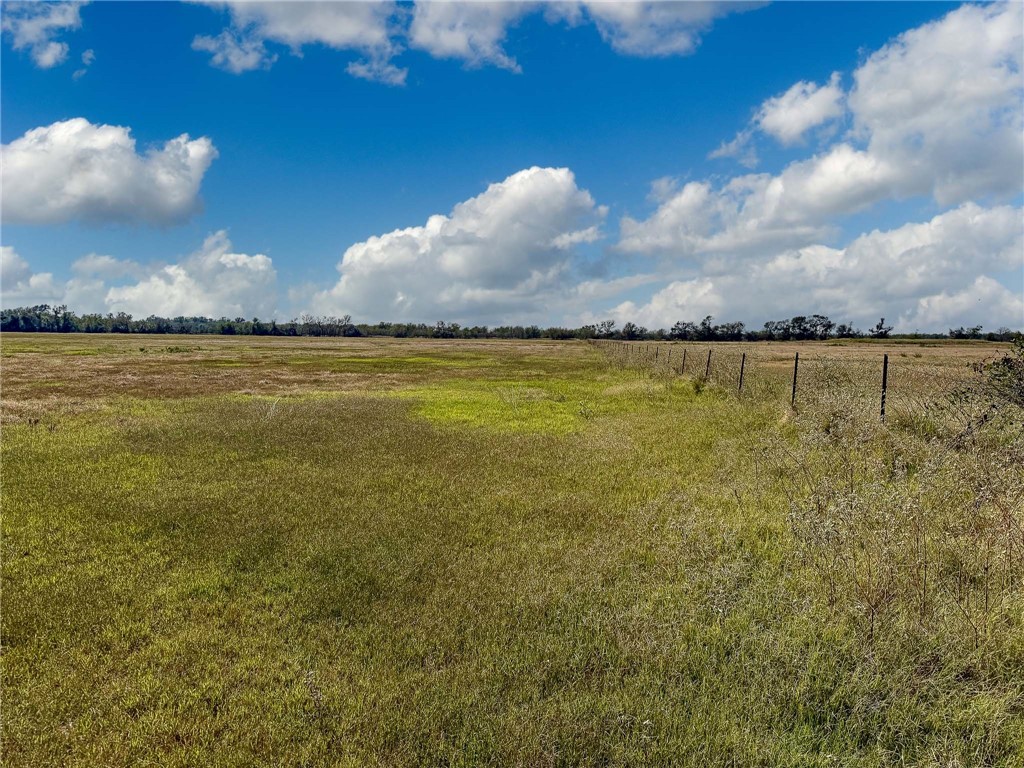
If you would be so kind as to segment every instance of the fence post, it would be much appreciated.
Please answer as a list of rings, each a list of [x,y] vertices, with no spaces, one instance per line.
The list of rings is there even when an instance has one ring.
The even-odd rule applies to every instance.
[[[680,375],[685,375],[685,368],[687,351],[684,346],[680,370]]]
[[[799,354],[797,351],[795,354],[793,374],[791,401],[791,406],[795,406],[795,400],[797,388],[797,378],[799,358]]]
[[[657,363],[659,356],[660,350],[660,346],[656,345],[655,350],[655,363]]]
[[[712,350],[713,349],[709,348],[708,353],[704,378],[707,380],[709,378]]]
[[[738,392],[742,392],[744,374],[745,364],[745,358],[746,356],[744,351],[741,358],[741,366],[739,376]]]
[[[884,422],[886,418],[886,403],[887,389],[888,367],[888,354],[884,354],[883,359],[882,384],[881,393],[880,418]]]

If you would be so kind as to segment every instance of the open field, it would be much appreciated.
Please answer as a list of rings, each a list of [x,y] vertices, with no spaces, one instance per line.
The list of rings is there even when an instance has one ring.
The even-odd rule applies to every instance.
[[[624,361],[598,343],[6,334],[2,341],[3,755],[6,766],[186,765],[461,765],[923,766],[1024,765],[1024,449],[1019,406],[993,401],[968,364],[1004,353],[1005,346],[964,343],[715,345],[716,362],[748,351],[752,368],[743,398],[721,377],[680,376],[662,356]],[[874,370],[883,351],[890,354],[894,380],[933,388],[885,426],[844,387],[856,378],[834,371]],[[806,398],[792,411],[784,390],[794,350],[808,366]],[[962,379],[975,389],[943,401],[943,386]]]

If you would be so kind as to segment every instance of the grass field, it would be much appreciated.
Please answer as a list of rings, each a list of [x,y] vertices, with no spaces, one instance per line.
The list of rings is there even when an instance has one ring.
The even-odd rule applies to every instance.
[[[477,766],[743,766],[1024,765],[1024,453],[1019,412],[972,395],[884,425],[818,380],[806,409],[756,389],[761,371],[785,377],[792,351],[856,363],[889,353],[902,371],[952,372],[1003,351],[990,345],[758,345],[748,395],[640,360],[622,361],[600,345],[572,343],[45,335],[7,335],[2,340],[2,736],[4,766]]]

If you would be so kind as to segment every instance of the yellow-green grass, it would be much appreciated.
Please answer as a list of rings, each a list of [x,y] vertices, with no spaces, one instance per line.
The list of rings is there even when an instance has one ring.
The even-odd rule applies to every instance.
[[[792,527],[795,476],[822,470],[800,440],[812,427],[773,400],[745,399],[666,374],[617,367],[594,345],[316,340],[70,339],[4,337],[2,731],[4,765],[352,765],[1014,765],[1024,747],[1020,668],[1024,653],[1019,615],[979,647],[967,642],[955,619],[915,634],[894,618],[870,638],[856,609],[836,602],[801,553],[801,529]],[[865,454],[888,456],[887,432],[862,443]],[[765,459],[766,450],[804,456],[802,469]]]

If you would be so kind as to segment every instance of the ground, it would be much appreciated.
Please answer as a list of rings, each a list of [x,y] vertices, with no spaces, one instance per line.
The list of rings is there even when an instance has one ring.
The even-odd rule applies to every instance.
[[[940,592],[956,547],[935,535],[923,547],[935,557],[919,607],[909,575],[903,589],[823,565],[807,514],[839,497],[822,492],[832,448],[806,436],[838,433],[837,420],[800,412],[837,381],[863,388],[857,431],[856,498],[907,492],[927,511],[968,490],[930,449],[935,422],[875,425],[880,356],[887,351],[907,405],[912,381],[956,379],[969,362],[996,357],[1003,349],[983,344],[715,345],[712,381],[676,371],[683,347],[550,342],[47,335],[5,335],[2,341],[3,577],[3,748],[5,765],[524,765],[1020,765],[1024,739],[1019,554],[999,538],[992,563],[1006,571],[999,583],[985,581],[985,610]],[[983,499],[1015,500],[1017,475],[999,463]],[[799,350],[804,372],[797,409],[788,404],[793,351]],[[898,454],[903,473],[875,488],[875,454],[890,472]],[[862,563],[890,552],[873,540],[856,544]],[[732,385],[742,353],[748,353],[745,390]],[[707,347],[689,346],[687,366],[706,355]]]

